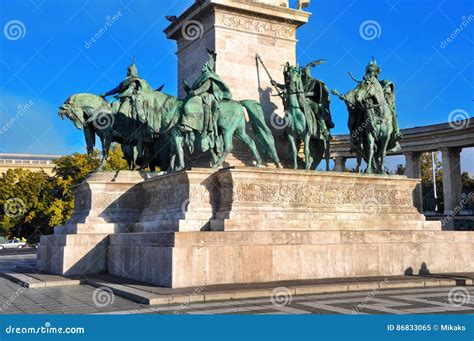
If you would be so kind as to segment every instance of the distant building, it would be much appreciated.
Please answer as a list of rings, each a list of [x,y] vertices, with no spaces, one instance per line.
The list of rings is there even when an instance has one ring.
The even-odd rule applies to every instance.
[[[0,153],[0,174],[4,173],[9,169],[14,169],[21,168],[26,169],[32,171],[40,171],[42,170],[48,174],[52,175],[53,173],[54,163],[52,162],[62,156],[56,155],[50,155],[28,154],[4,154]]]

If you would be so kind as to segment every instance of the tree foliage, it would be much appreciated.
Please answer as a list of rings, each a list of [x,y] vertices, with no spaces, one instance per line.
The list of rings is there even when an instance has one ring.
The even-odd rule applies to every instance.
[[[71,216],[74,206],[72,187],[80,183],[91,173],[98,169],[100,162],[99,151],[94,151],[93,155],[89,156],[85,154],[76,153],[71,155],[64,156],[54,161],[55,165],[55,176],[50,176],[43,171],[35,172],[24,169],[11,169],[1,175],[0,180],[0,208],[0,225],[3,231],[3,235],[8,238],[24,237],[31,241],[36,242],[42,234],[52,234],[53,227],[63,225]],[[110,151],[109,158],[105,170],[122,170],[128,168],[119,145],[113,145]]]

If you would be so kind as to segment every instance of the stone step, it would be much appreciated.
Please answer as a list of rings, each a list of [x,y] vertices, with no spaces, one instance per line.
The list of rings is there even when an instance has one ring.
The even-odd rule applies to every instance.
[[[419,221],[425,221],[426,219],[424,215],[420,214],[416,211],[402,212],[398,213],[385,213],[374,211],[367,211],[361,210],[358,212],[301,212],[288,212],[277,210],[268,212],[262,210],[262,212],[249,211],[249,212],[227,214],[221,213],[215,213],[215,219],[220,219],[247,220],[251,217],[273,220],[273,219],[296,220],[318,220],[322,221],[329,220],[339,220],[343,221],[352,220],[361,220],[368,219],[372,220],[376,217],[381,220],[391,220],[402,221],[406,220]]]
[[[349,229],[354,230],[423,230],[425,226],[426,221],[410,220],[381,220],[377,219],[351,220],[297,220],[275,219],[270,220],[258,218],[252,218],[245,220],[236,219],[216,220],[211,220],[210,227],[210,231],[278,231],[301,230],[345,230]],[[435,224],[430,224],[430,229],[435,229]],[[439,223],[436,229],[441,230]]]
[[[147,214],[146,212],[141,214],[138,222],[158,221],[161,220],[173,220],[196,219],[205,219],[209,220],[213,215],[213,211],[187,212],[185,208],[183,211],[176,212],[160,213],[155,212],[154,214]]]
[[[188,219],[184,220],[161,220],[144,222],[136,223],[132,225],[132,232],[169,232],[188,231],[192,231],[196,232],[201,231],[208,231],[210,228],[210,219]]]
[[[442,225],[441,221],[423,221],[423,229],[426,230],[431,230],[438,231],[442,229]]]
[[[409,214],[421,216],[425,219],[423,215],[418,212],[417,209],[412,206],[390,206],[373,204],[365,205],[354,205],[328,206],[311,206],[309,205],[305,207],[282,207],[268,206],[268,204],[253,203],[255,204],[232,204],[232,207],[222,207],[214,214],[218,218],[224,217],[229,218],[245,217],[249,215],[260,215],[265,214],[271,216],[275,214],[279,214],[283,216],[288,216],[301,214],[324,215],[332,214],[333,215],[343,215],[349,217],[360,214],[382,215],[389,214],[393,214],[397,215],[404,214]]]
[[[164,248],[171,247],[223,247],[227,245],[238,246],[275,245],[313,245],[342,244],[389,244],[396,245],[400,243],[427,243],[446,242],[469,243],[474,242],[474,234],[468,232],[452,231],[350,231],[340,230],[342,231],[233,231],[209,232],[145,233],[126,233],[109,235],[109,250],[131,247],[131,248],[154,247]]]
[[[54,227],[54,235],[75,234],[92,234],[96,233],[101,234],[122,233],[130,231],[130,226],[127,224],[105,223],[78,223],[76,224],[69,224],[62,226],[58,226]]]

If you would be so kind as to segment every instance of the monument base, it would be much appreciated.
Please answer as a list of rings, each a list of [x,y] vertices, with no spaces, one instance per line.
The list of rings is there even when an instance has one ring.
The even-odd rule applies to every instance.
[[[76,211],[69,225],[55,229],[55,235],[42,237],[37,262],[41,269],[58,274],[77,275],[104,272],[161,286],[175,288],[221,284],[346,277],[389,276],[418,273],[474,272],[474,265],[470,260],[474,255],[474,234],[467,232],[442,231],[439,221],[427,221],[413,206],[413,191],[419,180],[398,176],[378,176],[347,173],[238,168],[215,171],[208,169],[196,169],[125,183],[108,181],[113,173],[96,173],[79,186],[95,189],[80,192],[83,200],[76,200]],[[93,202],[87,210],[83,208],[89,202]],[[92,195],[89,201],[84,194]],[[79,215],[85,222],[78,222]]]

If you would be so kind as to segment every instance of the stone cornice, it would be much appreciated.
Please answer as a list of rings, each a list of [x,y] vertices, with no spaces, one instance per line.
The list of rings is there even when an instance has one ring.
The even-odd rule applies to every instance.
[[[170,24],[164,31],[168,39],[179,39],[181,29],[186,21],[195,20],[209,12],[218,9],[226,10],[234,13],[251,14],[256,19],[259,17],[263,19],[267,18],[285,23],[289,26],[299,27],[307,22],[311,13],[283,7],[263,4],[250,3],[244,0],[205,0],[201,2],[196,2],[180,15],[177,20]]]

